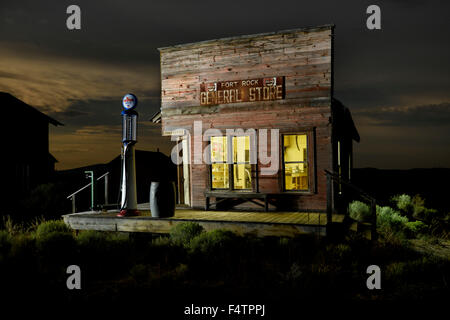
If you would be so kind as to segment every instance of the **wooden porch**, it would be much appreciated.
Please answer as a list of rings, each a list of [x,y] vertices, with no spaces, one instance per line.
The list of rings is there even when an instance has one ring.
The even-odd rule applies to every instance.
[[[128,232],[169,233],[172,227],[182,222],[191,221],[199,223],[207,231],[218,229],[227,229],[241,235],[250,234],[260,237],[267,236],[292,237],[300,234],[313,233],[322,236],[326,235],[326,226],[327,218],[326,213],[302,212],[259,212],[225,211],[208,211],[189,209],[177,209],[174,217],[166,218],[152,218],[148,204],[142,204],[137,207],[141,212],[141,216],[133,217],[115,217],[119,210],[110,210],[106,212],[94,211],[75,213],[63,216],[65,223],[75,230],[96,230],[105,231]],[[332,223],[342,223],[345,215],[332,215]]]

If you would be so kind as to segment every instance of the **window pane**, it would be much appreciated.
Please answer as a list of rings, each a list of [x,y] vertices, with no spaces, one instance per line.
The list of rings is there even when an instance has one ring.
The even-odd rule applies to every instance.
[[[284,168],[285,190],[309,190],[308,183],[307,150],[307,137],[305,133],[301,135],[284,135],[283,139],[284,155]]]
[[[212,164],[211,166],[212,188],[215,189],[224,189],[229,188],[228,166],[227,164]]]
[[[227,141],[226,136],[221,136],[223,137],[211,137],[211,162],[226,162],[227,160]]]
[[[251,177],[251,165],[249,164],[234,164],[233,167],[233,177],[234,189],[250,189],[252,188]]]
[[[285,163],[285,186],[286,190],[308,190],[308,169],[305,163]]]
[[[284,135],[284,162],[290,162],[307,161],[307,139],[306,135]]]
[[[233,162],[236,163],[250,163],[250,136],[237,136],[233,137]]]
[[[233,148],[233,183],[234,189],[240,190],[247,189],[252,189],[251,173],[250,156],[250,136],[236,136],[232,138]]]

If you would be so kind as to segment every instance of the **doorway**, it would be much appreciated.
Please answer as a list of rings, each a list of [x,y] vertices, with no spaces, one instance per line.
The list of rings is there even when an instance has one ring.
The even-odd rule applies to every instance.
[[[189,152],[190,142],[188,136],[181,136],[177,145],[181,149],[178,154],[182,157],[182,163],[177,165],[177,171],[178,201],[178,205],[190,206],[190,179]]]

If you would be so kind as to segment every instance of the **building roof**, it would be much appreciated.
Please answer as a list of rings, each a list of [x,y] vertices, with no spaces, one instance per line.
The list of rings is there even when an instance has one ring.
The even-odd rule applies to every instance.
[[[216,42],[231,41],[233,40],[248,39],[256,37],[267,36],[279,34],[285,34],[301,32],[311,32],[324,30],[328,29],[332,29],[336,26],[333,24],[326,24],[326,25],[306,27],[278,31],[272,32],[253,34],[228,37],[227,37],[196,42],[181,44],[170,46],[162,47],[158,48],[159,51],[163,51],[177,49],[182,49],[188,47],[212,44]]]
[[[51,124],[55,126],[64,125],[56,120],[41,112],[35,108],[27,104],[9,93],[5,92],[0,92],[0,106],[7,107],[12,110],[16,113],[21,114],[28,114],[40,119],[44,120]]]
[[[336,132],[341,135],[347,136],[356,141],[356,142],[360,142],[360,136],[357,130],[352,117],[349,109],[342,104],[339,100],[333,98],[332,101],[333,116],[334,120],[333,120]]]

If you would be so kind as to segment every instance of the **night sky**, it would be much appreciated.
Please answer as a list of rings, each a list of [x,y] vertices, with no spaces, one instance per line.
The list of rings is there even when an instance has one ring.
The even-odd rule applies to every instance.
[[[73,1],[25,0],[0,0],[0,91],[8,92],[66,125],[50,129],[50,151],[59,161],[56,169],[65,169],[109,161],[121,152],[121,97],[130,91],[138,95],[140,120],[137,149],[170,152],[172,143],[168,137],[161,137],[160,126],[149,123],[148,118],[160,108],[160,90],[159,47],[219,38],[328,24],[335,24],[335,97],[350,108],[361,137],[361,142],[355,146],[355,166],[385,168],[450,167],[450,65],[449,22],[450,2],[409,0],[385,1],[282,1],[232,1],[145,1],[79,0]],[[370,31],[366,27],[366,9],[371,3],[381,6],[381,30]],[[81,30],[68,30],[66,26],[66,7],[75,3],[81,7]]]

